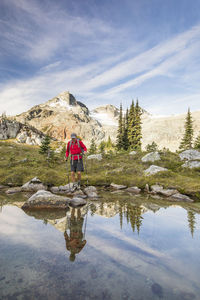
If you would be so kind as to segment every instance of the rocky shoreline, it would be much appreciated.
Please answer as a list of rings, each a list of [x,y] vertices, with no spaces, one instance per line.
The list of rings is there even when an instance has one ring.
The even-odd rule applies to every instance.
[[[72,190],[72,183],[62,186],[54,186],[49,188],[42,183],[39,178],[36,177],[31,180],[20,187],[8,187],[0,185],[0,190],[4,192],[8,195],[19,193],[28,192],[32,194],[24,204],[23,203],[22,209],[66,209],[70,206],[74,207],[78,207],[87,204],[87,200],[99,200],[100,198],[97,187],[93,186],[89,186],[81,189],[76,188]],[[149,186],[147,183],[144,189],[141,189],[136,186],[129,187],[124,185],[120,185],[112,183],[108,186],[103,188],[111,193],[127,193],[131,195],[148,194],[154,196],[155,195],[172,202],[187,202],[191,203],[195,201],[190,197],[181,193],[175,188],[170,188],[166,189],[160,185],[155,185]]]

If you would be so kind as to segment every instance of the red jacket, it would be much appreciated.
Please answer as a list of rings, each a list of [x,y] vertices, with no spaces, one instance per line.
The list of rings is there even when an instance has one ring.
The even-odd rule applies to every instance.
[[[85,146],[81,140],[79,140],[79,145],[78,144],[77,139],[74,144],[74,142],[71,143],[71,148],[70,145],[70,140],[67,145],[66,156],[68,159],[69,154],[72,155],[71,160],[73,157],[73,160],[77,160],[82,158],[82,155],[79,155],[79,158],[78,155],[79,154],[82,154],[83,151],[86,152],[87,150],[86,146]],[[70,146],[70,150],[69,148]],[[82,147],[82,151],[81,149]],[[80,148],[79,146],[80,145]]]

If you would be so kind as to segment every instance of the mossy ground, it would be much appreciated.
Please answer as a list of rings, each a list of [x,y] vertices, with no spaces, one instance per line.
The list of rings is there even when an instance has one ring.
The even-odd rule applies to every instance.
[[[200,168],[191,170],[180,166],[184,163],[179,158],[178,154],[169,152],[161,152],[161,160],[154,163],[159,166],[169,168],[169,172],[161,172],[152,176],[145,176],[144,171],[153,163],[142,163],[141,158],[147,153],[143,152],[134,155],[129,155],[128,153],[106,154],[102,161],[90,160],[84,160],[85,166],[87,170],[83,175],[82,180],[83,184],[87,182],[87,177],[90,185],[108,185],[112,182],[129,186],[137,186],[143,189],[148,182],[149,185],[156,184],[162,184],[165,188],[170,187],[176,188],[181,192],[189,195],[193,195],[196,199],[200,199]],[[66,164],[64,160],[64,153],[56,154],[53,160],[48,163],[45,157],[39,153],[39,147],[18,144],[13,141],[0,141],[0,184],[6,184],[11,183],[14,185],[21,185],[36,176],[40,178],[45,184],[54,185],[65,185],[68,181],[69,161],[66,168]],[[23,162],[26,157],[27,160]]]

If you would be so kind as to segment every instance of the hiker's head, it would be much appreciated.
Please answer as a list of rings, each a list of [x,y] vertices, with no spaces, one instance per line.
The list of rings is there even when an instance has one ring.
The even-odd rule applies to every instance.
[[[73,141],[76,140],[77,136],[76,133],[72,133],[71,136],[71,138]]]

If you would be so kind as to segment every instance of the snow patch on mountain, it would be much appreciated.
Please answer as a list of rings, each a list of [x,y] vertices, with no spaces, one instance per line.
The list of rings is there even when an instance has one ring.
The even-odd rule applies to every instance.
[[[101,124],[104,125],[113,126],[117,126],[118,124],[118,122],[112,119],[108,114],[104,113],[91,112],[90,115],[90,117],[96,120]]]

